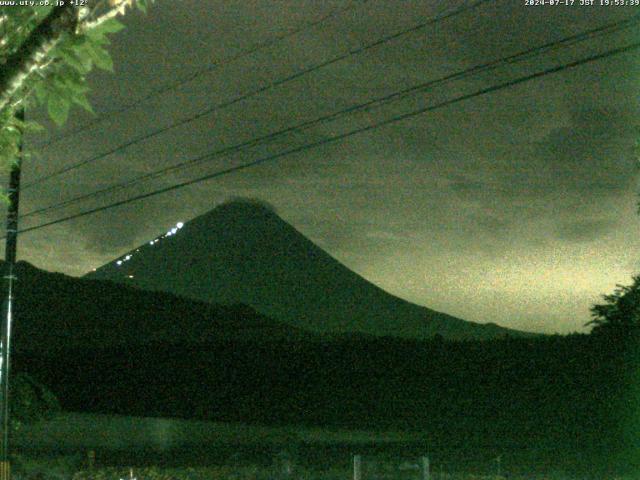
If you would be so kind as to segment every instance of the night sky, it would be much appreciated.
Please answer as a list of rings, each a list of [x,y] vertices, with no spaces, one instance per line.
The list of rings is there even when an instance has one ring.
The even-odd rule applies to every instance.
[[[177,191],[22,235],[18,256],[42,268],[79,276],[167,230],[171,226],[203,213],[230,197],[255,197],[272,204],[280,216],[348,267],[397,296],[464,319],[541,332],[583,331],[591,305],[618,283],[627,284],[640,269],[637,205],[637,170],[634,147],[639,134],[640,57],[637,50],[475,98],[339,141]],[[113,111],[211,64],[342,9],[331,18],[257,52],[221,66],[124,114],[115,115],[93,128],[81,129],[92,117],[77,109],[64,130],[76,133],[38,152],[37,148],[46,136],[27,138],[27,149],[34,152],[23,169],[25,183],[287,76],[471,2],[450,1],[240,0],[158,0],[146,17],[134,11],[124,19],[127,29],[111,37],[116,74],[91,74],[92,102],[98,113]],[[554,6],[525,6],[524,0],[493,1],[301,77],[24,191],[20,202],[23,213],[314,118],[439,77],[640,13],[640,7]],[[439,87],[432,90],[194,167],[104,197],[22,221],[27,227],[311,142],[537,71],[638,41],[639,25]],[[44,112],[27,112],[32,119],[44,119]]]

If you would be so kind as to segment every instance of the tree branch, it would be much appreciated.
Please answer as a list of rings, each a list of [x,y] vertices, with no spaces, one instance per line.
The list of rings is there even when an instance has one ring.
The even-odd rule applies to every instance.
[[[29,35],[19,48],[11,55],[7,59],[0,72],[0,110],[4,109],[9,103],[12,97],[24,84],[27,79],[39,68],[40,64],[47,56],[50,51],[60,40],[64,33],[73,33],[77,25],[77,8],[69,1],[66,5],[55,6],[47,16]]]
[[[95,28],[106,21],[114,18],[119,15],[124,15],[126,8],[132,6],[135,0],[120,0],[118,1],[110,1],[109,4],[113,7],[103,14],[99,16],[93,20],[84,22],[81,26],[81,31],[87,31]]]

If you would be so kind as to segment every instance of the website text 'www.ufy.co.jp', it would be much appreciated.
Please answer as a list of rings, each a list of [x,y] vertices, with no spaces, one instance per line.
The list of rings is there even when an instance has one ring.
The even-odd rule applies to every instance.
[[[78,6],[83,6],[87,4],[89,0],[0,0],[0,6],[21,6],[25,7],[48,6],[61,6],[71,4]]]

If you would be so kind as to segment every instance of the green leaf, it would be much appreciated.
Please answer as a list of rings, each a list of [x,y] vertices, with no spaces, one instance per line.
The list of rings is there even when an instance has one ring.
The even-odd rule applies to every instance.
[[[57,78],[56,77],[54,82],[58,88],[71,90],[70,96],[71,98],[76,92],[85,93],[90,90],[88,86],[87,86],[85,77],[75,70],[67,68],[59,70]]]
[[[40,81],[34,85],[34,89],[36,98],[39,104],[42,105],[45,103],[46,98],[48,94],[46,87],[46,85],[44,81]]]
[[[2,130],[3,141],[7,142],[7,144],[12,146],[17,144],[21,139],[22,135],[19,128],[14,125],[6,125]]]
[[[58,95],[54,94],[49,96],[48,100],[47,109],[49,114],[51,118],[58,126],[62,126],[67,120],[70,106],[69,100]]]
[[[92,39],[87,36],[74,36],[69,38],[64,47],[65,53],[69,55],[73,55],[82,65],[85,72],[79,72],[82,73],[86,73],[90,71],[93,65],[93,61],[92,57],[91,48]]]
[[[86,32],[86,38],[91,42],[96,45],[109,45],[110,43],[109,39],[107,38],[106,34],[115,33],[125,28],[124,24],[115,19],[110,19],[92,29]]]
[[[142,0],[138,0],[136,3],[136,8],[140,11],[145,14],[147,13],[147,6],[146,1]]]
[[[107,50],[96,44],[88,44],[88,52],[97,67],[108,71],[113,72],[113,62]]]
[[[111,33],[116,33],[120,31],[126,26],[116,19],[112,18],[104,22],[94,29],[106,34]]]
[[[69,102],[72,100],[74,93],[74,88],[65,82],[64,78],[60,75],[57,75],[53,80],[51,87],[51,96],[56,96],[64,99]]]
[[[13,129],[12,126],[20,132],[38,132],[43,130],[43,127],[34,121],[26,120],[21,120],[15,116],[7,123],[5,128]],[[19,141],[21,134],[19,133],[17,138]]]
[[[43,132],[44,131],[44,127],[38,123],[34,121],[25,121],[23,124],[23,130],[24,132],[35,133]]]
[[[75,51],[64,50],[60,50],[59,54],[62,59],[80,73],[83,74],[87,73],[91,70],[92,62],[88,57],[81,58],[81,57],[77,55]]]
[[[73,102],[80,106],[85,110],[95,115],[95,113],[85,94],[86,93],[80,93],[80,92],[73,96]]]

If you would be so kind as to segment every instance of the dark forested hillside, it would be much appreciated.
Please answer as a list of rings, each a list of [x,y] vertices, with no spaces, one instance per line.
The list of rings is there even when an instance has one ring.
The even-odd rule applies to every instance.
[[[168,293],[142,291],[133,287],[113,284],[105,281],[82,280],[64,275],[42,271],[23,261],[17,264],[16,298],[13,347],[18,350],[35,350],[44,351],[74,348],[103,348],[140,347],[153,342],[171,342],[186,346],[209,341],[237,337],[245,339],[258,338],[292,338],[311,335],[301,330],[272,320],[243,305],[224,306],[184,299]]]
[[[612,461],[625,452],[637,418],[638,403],[634,401],[634,377],[640,371],[635,351],[637,343],[583,335],[530,340],[512,339],[488,342],[413,342],[402,340],[353,338],[288,342],[263,340],[210,342],[194,348],[165,343],[139,348],[67,351],[63,356],[19,355],[17,365],[49,382],[68,410],[190,418],[268,424],[314,425],[372,429],[403,429],[423,432],[430,445],[458,445],[462,448],[561,448],[579,452],[594,451]]]

